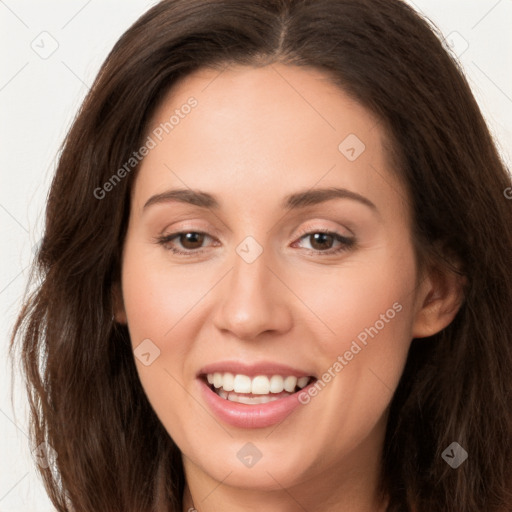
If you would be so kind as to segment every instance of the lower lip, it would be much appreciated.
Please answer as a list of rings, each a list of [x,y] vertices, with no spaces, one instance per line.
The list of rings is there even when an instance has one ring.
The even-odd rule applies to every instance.
[[[233,426],[247,429],[268,427],[281,422],[297,408],[301,405],[298,399],[299,391],[293,394],[280,399],[263,404],[257,404],[251,405],[234,402],[222,398],[212,391],[203,379],[198,379],[204,399],[217,417],[224,422]],[[301,392],[305,391],[315,383],[313,382],[301,390]]]

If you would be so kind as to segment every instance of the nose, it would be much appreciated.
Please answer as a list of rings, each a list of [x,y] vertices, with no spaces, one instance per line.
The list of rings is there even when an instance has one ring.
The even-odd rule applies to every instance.
[[[264,251],[256,260],[249,263],[236,253],[234,257],[232,270],[224,280],[223,286],[217,290],[217,305],[214,315],[214,324],[220,331],[229,332],[237,338],[247,340],[254,340],[264,333],[284,333],[291,329],[292,323],[292,316],[289,302],[291,295],[289,291],[278,276],[279,272],[275,267],[271,268],[268,255]]]

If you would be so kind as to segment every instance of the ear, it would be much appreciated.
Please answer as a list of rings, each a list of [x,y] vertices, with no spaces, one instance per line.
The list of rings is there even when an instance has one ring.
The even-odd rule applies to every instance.
[[[465,277],[452,271],[442,271],[438,269],[431,269],[421,283],[418,295],[418,309],[416,313],[412,328],[412,338],[419,338],[431,336],[441,331],[451,323],[462,305],[464,298],[464,288],[466,281]]]
[[[127,324],[127,320],[122,293],[121,287],[120,283],[117,282],[112,285],[112,296],[113,312],[114,318],[117,323],[123,324]]]

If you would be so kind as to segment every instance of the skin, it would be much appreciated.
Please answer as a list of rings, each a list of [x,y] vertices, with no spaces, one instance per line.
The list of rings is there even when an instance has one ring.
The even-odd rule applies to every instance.
[[[382,122],[329,81],[327,76],[318,70],[275,64],[263,67],[230,67],[223,71],[202,69],[184,78],[168,94],[150,122],[147,135],[193,95],[199,104],[144,158],[134,184],[128,229],[123,254],[121,288],[116,293],[116,321],[127,323],[134,348],[149,338],[161,353],[148,367],[135,358],[142,386],[163,425],[182,450],[187,483],[183,511],[194,505],[201,512],[270,510],[274,512],[317,511],[376,512],[386,505],[376,492],[388,408],[402,372],[412,338],[430,336],[450,324],[460,304],[460,285],[452,276],[419,270],[413,251],[410,208],[406,193],[388,163]],[[373,326],[397,302],[403,308],[308,404],[299,407],[279,425],[260,429],[239,429],[223,423],[211,415],[200,394],[196,374],[203,365],[231,358],[250,363],[264,360],[284,363],[320,377],[367,327]],[[281,202],[289,193],[323,187],[340,187],[356,192],[374,203],[377,211],[352,199],[335,199],[294,211],[283,210]],[[174,201],[162,202],[143,208],[150,197],[175,188],[189,188],[210,193],[218,199],[221,208],[215,210]],[[341,245],[335,238],[315,244],[312,234],[323,228],[357,240],[356,245],[338,254],[321,254]],[[337,148],[348,134],[356,134],[367,148],[351,163]],[[253,263],[247,263],[235,250],[247,236],[252,236],[264,251]],[[249,469],[235,455],[249,441],[261,451],[263,457]],[[156,242],[158,236],[179,232],[207,232],[202,243],[177,238],[166,246]],[[189,257],[171,253],[170,246],[197,254]]]

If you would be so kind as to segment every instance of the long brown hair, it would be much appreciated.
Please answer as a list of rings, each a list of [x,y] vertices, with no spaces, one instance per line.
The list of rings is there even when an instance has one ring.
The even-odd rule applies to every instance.
[[[135,167],[102,200],[93,192],[104,185],[141,145],[149,119],[163,97],[178,79],[204,66],[220,68],[233,63],[257,66],[278,62],[321,69],[340,87],[381,119],[392,144],[396,172],[407,188],[413,211],[413,242],[420,261],[466,276],[465,300],[451,325],[433,337],[413,340],[404,373],[392,401],[382,461],[382,489],[391,497],[387,511],[462,512],[512,510],[512,202],[505,197],[512,183],[468,85],[455,60],[445,50],[434,27],[398,0],[163,0],[141,17],[119,40],[107,58],[64,143],[48,199],[44,237],[33,269],[38,281],[27,297],[14,329],[10,352],[14,359],[18,343],[31,409],[31,436],[34,446],[46,445],[49,468],[39,467],[47,491],[57,511],[97,512],[162,510],[181,512],[184,483],[181,454],[151,408],[138,378],[127,328],[112,321],[112,286],[120,279],[120,257],[126,230]],[[455,440],[470,454],[466,462],[453,470],[440,455]]]

